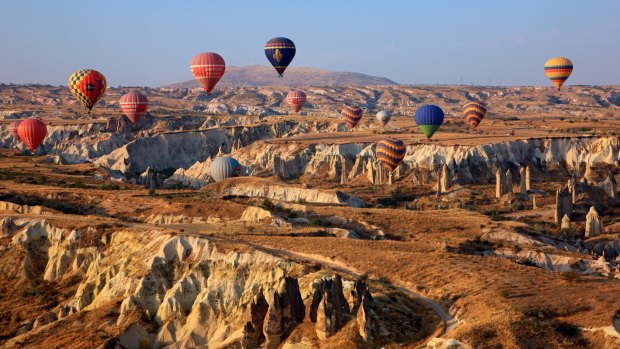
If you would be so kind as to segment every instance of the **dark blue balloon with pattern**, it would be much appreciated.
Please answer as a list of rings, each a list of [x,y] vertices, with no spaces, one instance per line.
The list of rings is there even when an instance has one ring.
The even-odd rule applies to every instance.
[[[282,75],[295,56],[296,50],[295,44],[290,39],[282,37],[278,37],[270,40],[266,43],[264,48],[266,57],[277,71],[280,77],[282,77]]]

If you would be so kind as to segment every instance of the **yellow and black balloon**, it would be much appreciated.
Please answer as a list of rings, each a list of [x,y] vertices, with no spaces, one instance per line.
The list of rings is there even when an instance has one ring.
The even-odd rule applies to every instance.
[[[71,75],[68,82],[68,86],[71,92],[83,106],[87,108],[89,113],[93,107],[103,95],[106,89],[107,85],[105,77],[98,71],[90,69],[84,69],[77,71]]]
[[[473,101],[466,104],[463,110],[463,114],[467,122],[475,129],[476,129],[479,124],[485,116],[487,112],[487,108],[485,104],[477,101]]]
[[[546,75],[557,88],[559,90],[572,73],[573,69],[573,63],[568,58],[562,57],[555,57],[550,59],[545,63],[544,70]]]

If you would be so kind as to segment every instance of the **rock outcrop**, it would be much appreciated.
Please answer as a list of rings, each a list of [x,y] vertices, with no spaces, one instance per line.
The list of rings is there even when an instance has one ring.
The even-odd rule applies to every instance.
[[[604,230],[602,221],[594,207],[591,207],[586,217],[585,230],[585,237],[593,237],[602,234]]]

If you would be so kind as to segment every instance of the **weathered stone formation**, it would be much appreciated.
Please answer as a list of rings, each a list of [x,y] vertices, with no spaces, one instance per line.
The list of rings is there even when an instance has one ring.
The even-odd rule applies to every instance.
[[[617,184],[615,179],[610,171],[607,178],[600,184],[601,187],[607,195],[609,197],[614,200],[618,199],[617,198]]]
[[[394,172],[390,172],[386,171],[387,172],[388,180],[388,184],[391,185],[393,184],[394,180]]]
[[[599,235],[603,232],[603,227],[602,220],[593,206],[592,206],[586,216],[585,235],[587,237],[591,237]]]
[[[314,293],[310,311],[310,317],[311,321],[316,323],[314,328],[319,339],[325,339],[333,335],[341,328],[350,312],[348,303],[343,293],[341,276],[337,275],[329,279],[322,279],[316,286]]]
[[[360,336],[367,342],[371,342],[372,340],[378,332],[378,320],[376,315],[372,309],[373,302],[373,298],[366,283],[362,280],[357,280],[354,284],[352,292],[353,300],[353,311],[357,310],[356,320],[358,324]]]
[[[367,177],[370,183],[375,184],[375,180],[376,176],[374,165],[372,161],[368,161],[366,164],[366,167]]]
[[[520,180],[520,194],[525,195],[527,194],[527,190],[526,179],[526,171],[525,167],[521,166],[519,170]]]
[[[536,196],[534,195],[532,195],[532,205],[533,209],[537,209],[536,198]]]
[[[563,217],[566,215],[570,217],[572,216],[573,210],[572,194],[568,191],[567,185],[556,191],[556,207],[554,217],[556,224],[560,224]]]
[[[244,326],[242,345],[243,349],[250,349],[259,347],[264,342],[265,338],[262,330],[264,322],[269,306],[261,290],[253,299],[246,311],[245,318],[246,322]]]
[[[504,184],[505,188],[504,191],[506,193],[512,193],[513,191],[512,171],[509,169],[506,171]]]
[[[147,189],[154,189],[158,187],[163,187],[163,182],[161,174],[155,172],[151,167],[147,167],[147,168],[138,178],[138,183],[143,186]]]
[[[265,349],[275,349],[280,343],[283,332],[282,319],[282,309],[280,305],[280,297],[278,292],[274,290],[273,301],[269,306],[263,326],[263,331],[265,338]]]
[[[505,177],[503,172],[499,169],[497,169],[496,172],[496,198],[499,198],[506,193],[505,190]]]
[[[571,179],[569,179],[567,183],[567,187],[569,191],[571,194],[571,199],[573,204],[576,204],[577,192],[577,182],[576,182],[574,177],[571,177]]]
[[[572,231],[570,219],[568,215],[564,215],[561,221],[561,231],[564,232],[570,233]]]
[[[340,183],[342,185],[344,185],[348,183],[348,178],[346,160],[343,156],[341,156],[340,161],[341,166]]]
[[[379,161],[375,161],[374,163],[376,170],[375,181],[374,185],[382,185],[384,184],[384,180],[386,176],[386,172],[385,168],[381,165]]]
[[[273,301],[268,308],[263,325],[263,333],[265,337],[265,348],[274,349],[280,344],[282,336],[290,331],[296,323],[302,323],[305,316],[305,308],[301,296],[297,279],[286,277],[284,283],[279,290],[274,292]]]
[[[525,183],[526,191],[532,190],[531,189],[531,176],[530,167],[528,166],[526,166],[525,171]]]
[[[438,178],[438,183],[440,184],[441,188],[441,193],[444,193],[448,191],[451,185],[451,180],[450,175],[447,164],[443,164],[440,174],[441,174],[441,178]]]

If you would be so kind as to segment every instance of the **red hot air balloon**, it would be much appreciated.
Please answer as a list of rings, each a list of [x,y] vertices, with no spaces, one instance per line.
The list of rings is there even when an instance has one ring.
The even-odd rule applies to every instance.
[[[41,145],[47,134],[47,128],[44,122],[40,120],[36,119],[29,118],[22,121],[19,125],[17,130],[19,137],[26,146],[33,152]]]
[[[206,52],[205,53],[201,53],[193,57],[190,65],[190,69],[194,77],[210,96],[212,90],[221,78],[225,71],[225,61],[218,53]]]
[[[296,113],[300,111],[305,103],[307,99],[306,100],[306,95],[303,91],[294,89],[289,91],[286,98],[287,102],[293,110]]]
[[[342,110],[341,115],[342,113],[342,118],[347,126],[351,129],[352,129],[358,124],[362,117],[362,113],[363,113],[362,109],[356,106],[347,106]]]
[[[120,99],[119,104],[124,114],[128,117],[130,121],[134,124],[142,117],[144,116],[148,108],[148,100],[146,96],[141,93],[132,91],[124,95]]]
[[[15,120],[17,121],[13,121],[9,126],[9,130],[12,136],[16,138],[19,138],[17,130],[19,125],[21,122],[20,120]]]

